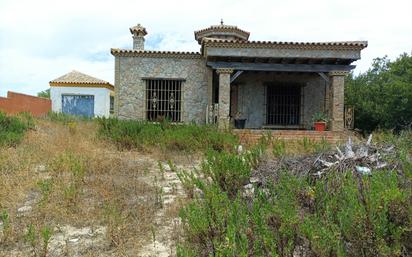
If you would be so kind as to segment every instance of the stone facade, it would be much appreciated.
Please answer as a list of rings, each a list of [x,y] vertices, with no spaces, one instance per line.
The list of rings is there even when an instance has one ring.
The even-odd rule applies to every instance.
[[[224,129],[228,129],[230,120],[229,118],[230,102],[230,76],[233,71],[234,70],[228,69],[219,69],[218,68],[217,73],[219,76],[219,98],[218,105],[219,103],[218,118],[218,127]]]
[[[239,112],[242,116],[242,118],[246,118],[246,128],[254,129],[263,127],[266,122],[266,110],[265,85],[272,83],[296,83],[301,84],[303,89],[301,105],[301,120],[300,124],[301,128],[310,129],[312,128],[312,116],[317,112],[326,112],[328,108],[325,101],[325,92],[327,88],[326,82],[317,74],[307,75],[293,75],[270,73],[244,73],[233,83],[238,86],[237,110],[231,112],[234,113]]]
[[[360,51],[367,46],[367,41],[315,42],[285,42],[249,41],[249,33],[234,26],[222,24],[204,29],[195,32],[195,40],[202,46],[199,53],[144,50],[144,37],[147,33],[145,28],[139,24],[129,29],[133,36],[133,49],[111,49],[112,53],[115,57],[115,115],[122,119],[132,119],[145,120],[148,116],[146,108],[146,79],[162,80],[167,79],[183,81],[182,88],[182,116],[180,121],[203,124],[207,121],[217,122],[219,127],[225,129],[230,126],[230,119],[239,114],[246,119],[246,128],[263,128],[266,123],[266,86],[271,83],[292,83],[301,85],[300,119],[299,124],[294,126],[282,125],[286,128],[312,129],[312,116],[317,112],[327,112],[331,120],[330,130],[343,131],[344,89],[344,74],[355,67],[350,63],[360,58]],[[291,114],[290,119],[295,119]]]
[[[208,81],[207,74],[208,70],[203,59],[195,55],[196,56],[166,57],[138,57],[128,56],[124,57],[120,56],[116,57],[115,64],[115,69],[116,73],[115,78],[115,103],[115,114],[120,118],[146,120],[146,115],[145,94],[146,84],[144,78],[180,79],[184,80],[182,88],[183,94],[183,110],[182,122],[193,122],[201,124],[205,123],[208,89]]]
[[[330,78],[331,96],[330,107],[331,129],[335,131],[344,131],[344,79],[347,74],[346,72],[341,72],[333,72],[329,73]]]

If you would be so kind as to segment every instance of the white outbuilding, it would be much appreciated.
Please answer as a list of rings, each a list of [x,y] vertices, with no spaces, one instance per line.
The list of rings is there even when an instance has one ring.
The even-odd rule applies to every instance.
[[[109,117],[113,110],[114,102],[114,86],[108,82],[77,71],[73,71],[64,75],[49,82],[50,86],[50,95],[52,103],[52,112],[60,112],[68,114],[89,117]]]

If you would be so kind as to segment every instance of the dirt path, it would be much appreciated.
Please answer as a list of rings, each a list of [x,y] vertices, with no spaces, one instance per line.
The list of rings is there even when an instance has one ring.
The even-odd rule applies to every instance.
[[[182,201],[185,199],[185,193],[178,177],[176,171],[183,169],[193,169],[198,166],[199,162],[195,162],[191,164],[178,164],[174,167],[170,167],[169,163],[163,162],[158,162],[157,169],[156,167],[147,179],[158,181],[158,185],[161,196],[161,207],[158,208],[155,215],[154,224],[154,228],[152,231],[152,237],[143,246],[138,255],[144,257],[156,256],[161,257],[176,256],[176,245],[179,235],[179,230],[180,220],[178,217],[178,210],[180,209]]]

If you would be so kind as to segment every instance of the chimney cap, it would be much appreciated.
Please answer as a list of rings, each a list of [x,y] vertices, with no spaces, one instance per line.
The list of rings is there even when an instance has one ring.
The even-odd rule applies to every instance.
[[[140,23],[138,24],[137,25],[130,28],[130,32],[134,35],[139,35],[143,36],[147,35],[147,33],[146,28],[144,28]]]

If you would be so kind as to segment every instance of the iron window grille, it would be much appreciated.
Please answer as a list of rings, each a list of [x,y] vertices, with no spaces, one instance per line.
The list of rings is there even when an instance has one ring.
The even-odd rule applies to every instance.
[[[278,84],[276,83],[267,85],[266,92],[266,125],[296,126],[300,124],[301,114],[301,94],[302,89],[301,85],[295,84]]]
[[[172,122],[181,122],[182,117],[182,86],[183,80],[155,79],[145,79],[146,83],[146,116],[147,120],[151,121],[155,121],[168,120]]]

